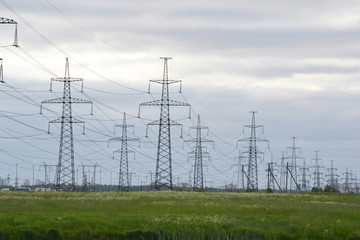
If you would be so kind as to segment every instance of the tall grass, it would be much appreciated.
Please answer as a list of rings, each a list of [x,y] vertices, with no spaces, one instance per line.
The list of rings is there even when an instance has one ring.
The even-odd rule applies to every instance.
[[[0,192],[0,239],[360,239],[360,196],[353,194],[272,194],[250,193],[205,193],[183,192],[117,192],[95,193],[63,192]]]

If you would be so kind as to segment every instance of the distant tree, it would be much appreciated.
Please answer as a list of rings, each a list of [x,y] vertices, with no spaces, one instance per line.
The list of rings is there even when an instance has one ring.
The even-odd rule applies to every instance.
[[[334,187],[329,185],[328,185],[326,185],[325,189],[324,187],[324,192],[341,192]]]
[[[265,192],[268,193],[274,193],[274,190],[270,188],[267,188]]]
[[[323,189],[320,187],[321,188],[313,187],[311,190],[311,192],[323,192]]]

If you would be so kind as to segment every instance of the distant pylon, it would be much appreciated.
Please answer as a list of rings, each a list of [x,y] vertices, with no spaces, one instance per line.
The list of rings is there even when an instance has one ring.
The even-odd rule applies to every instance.
[[[337,168],[334,168],[333,162],[334,162],[332,159],[331,163],[331,167],[327,169],[328,173],[326,176],[328,178],[327,183],[332,189],[337,189],[338,187],[338,181],[339,175],[336,174]]]
[[[18,45],[18,41],[17,26],[17,22],[11,19],[4,18],[0,17],[0,24],[11,24],[15,25],[15,29],[14,42],[12,46],[19,47]]]
[[[155,190],[159,190],[166,189],[171,190],[173,189],[172,176],[172,163],[171,148],[171,144],[170,125],[177,125],[182,126],[182,124],[176,122],[170,119],[170,106],[186,106],[190,107],[190,104],[172,100],[169,99],[169,85],[175,83],[181,83],[181,80],[168,80],[168,60],[173,59],[170,57],[161,57],[164,61],[163,80],[150,80],[149,85],[149,94],[150,92],[150,83],[152,82],[157,83],[162,85],[162,96],[161,100],[158,100],[141,103],[139,106],[139,117],[140,115],[140,106],[160,106],[160,119],[150,123],[147,125],[159,125],[158,145],[156,162],[155,185]],[[190,118],[190,111],[189,116]],[[180,90],[181,93],[181,87]]]
[[[19,185],[18,178],[18,164],[16,164],[16,170],[15,185],[16,190],[17,189]]]
[[[52,167],[57,167],[57,165],[49,165],[44,162],[42,163],[44,164],[39,166],[39,171],[41,168],[42,167],[43,167],[45,172],[44,179],[46,187],[47,188],[49,187],[50,183],[50,173],[52,169]]]
[[[320,168],[324,168],[323,167],[319,165],[319,161],[321,160],[318,156],[318,150],[315,150],[315,158],[311,160],[314,160],[315,164],[316,165],[312,166],[314,169],[313,177],[314,183],[313,187],[320,188],[321,186],[321,182],[323,173],[320,172]]]
[[[242,171],[245,165],[242,163],[246,157],[242,154],[241,149],[239,152],[239,156],[235,158],[237,161],[237,163],[230,166],[232,167],[230,168],[237,167],[236,173],[237,179],[237,186],[238,190],[244,191],[244,176]]]
[[[289,168],[290,168],[291,173],[294,178],[294,181],[291,177],[290,180],[290,191],[297,191],[297,182],[298,184],[297,175],[298,177],[297,170],[297,160],[300,159],[305,159],[302,157],[297,155],[297,150],[300,150],[301,153],[301,149],[300,147],[296,147],[296,142],[295,144],[296,137],[292,137],[292,147],[288,147],[286,148],[291,150],[291,155],[286,158],[291,160]]]
[[[348,168],[346,168],[346,172],[342,174],[345,175],[345,178],[342,178],[345,180],[344,185],[344,192],[346,193],[350,193],[351,188],[350,184],[351,185],[350,181],[352,176],[351,172],[349,172]]]
[[[270,189],[274,190],[276,189],[276,185],[275,184],[277,175],[276,174],[277,169],[274,167],[276,167],[276,163],[272,161],[269,164],[268,162],[268,167],[266,171],[267,171],[268,179],[267,188]]]
[[[200,119],[200,115],[198,115],[197,125],[193,127],[190,127],[190,129],[195,129],[196,131],[196,138],[187,140],[184,141],[187,142],[195,142],[195,149],[188,154],[195,159],[194,168],[193,189],[193,190],[200,189],[204,189],[203,164],[203,158],[205,157],[209,158],[210,157],[208,152],[204,151],[203,143],[211,143],[215,142],[213,140],[205,139],[202,136],[202,130],[206,129],[207,131],[208,129],[209,128],[205,126],[201,126]]]
[[[280,184],[281,188],[285,189],[285,180],[286,170],[285,161],[286,157],[285,156],[284,151],[282,151],[282,157],[279,159],[281,160],[280,167]]]
[[[302,171],[301,177],[302,175],[301,182],[301,190],[304,192],[308,191],[308,178],[307,178],[309,174],[308,175],[309,168],[306,167],[305,161],[303,161],[303,165],[300,169],[301,173]]]
[[[67,57],[66,59],[65,74],[65,78],[52,78],[51,80],[50,91],[52,91],[52,81],[64,82],[63,97],[42,101],[40,113],[42,113],[42,105],[50,103],[57,103],[62,104],[62,115],[60,118],[50,121],[49,124],[48,130],[50,133],[50,123],[60,123],[61,127],[60,140],[59,155],[56,173],[56,191],[62,190],[73,191],[75,190],[75,179],[74,156],[73,129],[73,123],[84,123],[83,133],[85,129],[85,123],[82,121],[73,117],[72,114],[72,103],[92,104],[92,101],[71,97],[71,90],[70,83],[79,81],[83,82],[83,78],[70,78],[69,67],[69,62]],[[91,113],[92,115],[92,108]]]
[[[137,138],[131,138],[127,137],[128,130],[127,129],[131,127],[134,127],[134,125],[130,125],[126,123],[126,113],[124,112],[123,120],[123,124],[116,124],[115,127],[121,127],[122,129],[122,135],[123,136],[110,139],[109,141],[120,141],[121,143],[121,149],[114,151],[114,155],[116,153],[120,153],[120,159],[119,176],[118,187],[118,191],[126,191],[130,189],[130,180],[128,166],[128,154],[130,153],[134,153],[134,151],[128,149],[128,141],[139,141],[139,139]]]
[[[256,129],[259,128],[263,128],[263,126],[261,125],[256,125],[255,121],[255,117],[256,111],[251,111],[252,117],[252,124],[250,125],[244,125],[244,127],[250,128],[251,132],[251,136],[248,138],[244,138],[237,141],[249,142],[248,150],[242,152],[248,154],[248,170],[247,179],[248,177],[247,188],[249,190],[258,191],[258,159],[260,154],[263,154],[263,152],[259,151],[257,147],[257,142],[269,142],[268,140],[260,138],[257,137],[256,133]]]

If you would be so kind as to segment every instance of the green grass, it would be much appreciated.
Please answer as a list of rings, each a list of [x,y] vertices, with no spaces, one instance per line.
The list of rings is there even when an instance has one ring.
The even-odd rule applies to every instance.
[[[239,193],[162,192],[104,192],[100,193],[42,192],[36,193],[26,192],[0,192],[0,239],[360,239],[360,195],[350,194],[285,194]]]

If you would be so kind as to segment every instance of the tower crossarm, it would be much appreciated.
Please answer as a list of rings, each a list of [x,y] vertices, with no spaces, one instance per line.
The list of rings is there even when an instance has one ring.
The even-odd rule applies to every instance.
[[[11,19],[0,17],[0,24],[17,24],[17,22]]]
[[[263,125],[244,125],[243,128],[263,128]]]
[[[41,104],[40,108],[40,112],[42,115],[42,110],[43,106],[41,105],[46,104],[64,104],[65,102],[65,98],[63,97],[59,97],[61,98],[56,98],[42,101]],[[93,112],[93,102],[89,100],[87,100],[76,98],[71,97],[70,103],[85,104],[92,104],[91,111],[91,115]]]
[[[237,147],[238,149],[239,142],[248,142],[256,140],[254,141],[258,142],[267,142],[269,145],[269,140],[256,137],[255,138],[249,137],[247,138],[245,138],[237,140]]]
[[[188,103],[186,103],[174,100],[163,101],[159,100],[155,100],[153,101],[145,102],[140,104],[140,106],[160,106],[165,104],[169,106],[189,106],[190,108],[190,104]]]
[[[210,158],[210,153],[205,151],[201,151],[201,153],[203,157],[207,157]],[[188,153],[188,156],[190,157],[194,157],[196,156],[191,156],[196,154],[199,152],[195,151],[192,151]]]
[[[56,78],[51,78],[51,81],[66,82],[64,81],[71,82],[76,82],[83,81],[83,78],[79,78],[67,77],[63,78],[65,77],[58,77]]]
[[[113,160],[115,158],[115,154],[121,154],[122,153],[121,149],[120,149],[113,151],[113,158],[112,156]],[[125,150],[126,153],[135,153],[135,151],[131,150]]]
[[[148,125],[157,125],[164,124],[159,121],[161,120],[156,120],[152,122],[147,124]],[[172,125],[182,126],[183,124],[177,122],[172,120],[169,121],[171,126]]]
[[[148,81],[161,84],[165,84],[163,83],[167,84],[180,83],[183,81],[181,80],[150,80]]]
[[[205,139],[201,138],[201,143],[212,143],[214,149],[214,141],[213,140]],[[195,143],[199,140],[195,138],[192,139],[190,139],[183,141],[186,142],[195,142]]]
[[[135,138],[123,137],[117,137],[109,139],[109,141],[139,141],[139,138]]]
[[[163,101],[159,100],[156,100],[152,101],[144,102],[140,104],[139,105],[138,117],[140,117],[140,108],[143,106],[168,106],[189,107],[189,119],[191,115],[191,105],[188,103],[186,103],[174,100]]]

